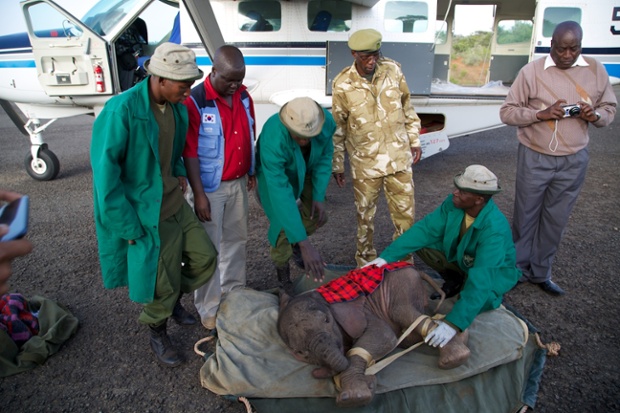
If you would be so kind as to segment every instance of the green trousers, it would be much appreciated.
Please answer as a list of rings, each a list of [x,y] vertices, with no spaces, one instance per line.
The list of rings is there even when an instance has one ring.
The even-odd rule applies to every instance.
[[[427,248],[419,250],[415,253],[423,262],[436,271],[446,280],[451,277],[461,278],[461,281],[466,279],[467,277],[466,273],[454,262],[449,262],[443,252],[438,250]]]
[[[189,293],[208,282],[217,267],[217,252],[202,225],[188,204],[185,201],[179,211],[169,218],[159,224],[159,234],[161,246],[158,263],[158,270],[153,301],[145,305],[139,317],[139,321],[144,324],[159,325],[165,322],[171,315],[176,302],[181,293]]]
[[[316,216],[312,219],[310,218],[312,211],[312,198],[313,188],[311,175],[305,175],[304,186],[298,202],[300,215],[308,236],[312,235],[316,230],[318,226],[318,216]],[[292,256],[292,247],[286,236],[284,231],[281,231],[277,238],[275,247],[270,247],[270,257],[277,267],[281,267],[286,265]],[[292,211],[289,213],[297,213],[297,211]]]

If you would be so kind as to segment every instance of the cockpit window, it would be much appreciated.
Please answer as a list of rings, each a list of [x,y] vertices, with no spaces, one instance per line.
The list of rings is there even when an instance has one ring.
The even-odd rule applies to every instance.
[[[239,23],[239,29],[242,31],[253,31],[260,32],[279,31],[281,26],[281,6],[279,1],[267,0],[257,0],[253,1],[244,1],[240,2],[238,7]]]
[[[345,32],[350,30],[352,17],[352,3],[339,0],[311,0],[308,4],[308,30],[315,32]]]
[[[82,19],[83,23],[100,36],[104,36],[112,32],[113,29],[140,0],[104,0],[99,2],[91,9],[86,13]]]
[[[385,6],[385,20],[384,22],[386,31],[400,33],[420,33],[428,31],[428,6],[426,2],[410,1],[388,1]]]
[[[75,24],[69,20],[65,16],[48,4],[44,3],[38,3],[28,7],[28,15],[34,35],[41,38],[58,37],[81,37],[83,33]]]

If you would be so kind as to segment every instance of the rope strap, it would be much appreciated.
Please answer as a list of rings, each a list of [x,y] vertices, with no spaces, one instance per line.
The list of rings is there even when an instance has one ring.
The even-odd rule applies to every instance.
[[[246,413],[254,413],[254,411],[249,401],[246,397],[239,397],[237,401],[244,404],[246,409]]]
[[[348,351],[346,355],[348,357],[355,355],[359,356],[366,361],[367,367],[365,371],[365,375],[374,375],[397,359],[418,347],[424,343],[423,340],[406,349],[394,354],[375,363],[368,351],[360,347],[355,347]],[[423,338],[438,325],[434,321],[446,317],[442,314],[437,314],[432,317],[425,315],[421,315],[402,333],[397,342],[397,346],[417,327],[421,324],[421,334]],[[333,376],[335,387],[337,391],[341,391],[341,373]]]
[[[421,315],[411,324],[399,338],[397,345],[401,343],[416,327],[422,323],[422,337],[425,337],[436,325],[434,322],[435,317],[439,318],[443,318],[443,315],[439,315],[432,318],[427,315]],[[367,368],[365,374],[368,375],[374,375],[397,359],[418,347],[424,343],[424,341],[420,341],[406,349],[401,351],[381,360],[374,365]]]
[[[204,343],[213,340],[215,336],[211,335],[203,338],[197,341],[194,345],[194,349],[195,353],[203,357],[206,353],[200,350],[199,351],[199,346]]]
[[[349,358],[353,356],[358,356],[362,358],[366,363],[366,367],[369,367],[375,364],[375,361],[372,356],[368,351],[361,347],[353,347],[346,353],[346,357]]]
[[[538,333],[535,333],[535,336],[537,344],[540,348],[545,349],[546,349],[549,356],[558,356],[561,348],[560,344],[556,342],[553,342],[546,344],[543,343]]]
[[[374,365],[375,361],[372,356],[368,351],[361,347],[353,347],[346,353],[346,357],[349,358],[353,356],[357,356],[363,359],[366,363],[367,368]],[[341,376],[342,372],[333,377],[334,384],[337,391],[340,392],[342,388],[341,387]]]

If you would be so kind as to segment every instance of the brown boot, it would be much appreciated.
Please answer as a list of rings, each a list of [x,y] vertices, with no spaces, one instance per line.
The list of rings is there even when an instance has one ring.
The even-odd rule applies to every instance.
[[[181,298],[182,294],[181,293],[175,304],[172,314],[172,319],[176,322],[181,325],[193,325],[197,323],[197,319],[182,306],[181,302]]]
[[[180,365],[183,360],[180,355],[172,345],[168,336],[166,326],[167,322],[164,322],[159,325],[149,325],[150,339],[150,345],[159,363],[167,367],[175,367]]]

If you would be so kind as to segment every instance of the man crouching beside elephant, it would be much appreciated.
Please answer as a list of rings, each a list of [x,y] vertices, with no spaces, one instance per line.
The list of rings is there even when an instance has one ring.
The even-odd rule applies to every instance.
[[[408,347],[422,340],[439,349],[438,367],[446,369],[457,367],[468,359],[470,352],[467,347],[468,327],[479,313],[497,308],[501,303],[503,295],[515,285],[520,276],[515,264],[515,251],[508,222],[490,198],[501,190],[494,174],[481,165],[472,165],[454,179],[456,189],[439,208],[417,223],[389,246],[377,259],[330,282],[314,291],[291,298],[285,293],[281,294],[278,331],[297,359],[320,366],[313,371],[314,378],[338,377],[340,387],[336,402],[340,406],[357,406],[370,403],[374,395],[376,379],[373,375],[365,375],[366,368],[392,351],[397,345]],[[392,262],[405,257],[414,251],[445,279],[443,289],[447,297],[462,293],[443,321],[432,322],[424,313],[427,293],[420,274],[407,262]],[[398,337],[415,322],[423,320],[399,345]]]
[[[515,286],[521,275],[516,266],[516,254],[509,223],[492,199],[493,195],[501,192],[497,177],[483,165],[471,165],[454,178],[455,189],[436,210],[423,218],[385,249],[378,258],[368,264],[380,266],[402,258],[413,252],[440,275],[445,281],[442,288],[448,298],[461,293],[450,312],[425,339],[429,345],[443,347],[459,332],[464,332],[478,315],[482,312],[498,308],[502,301],[503,295]]]

